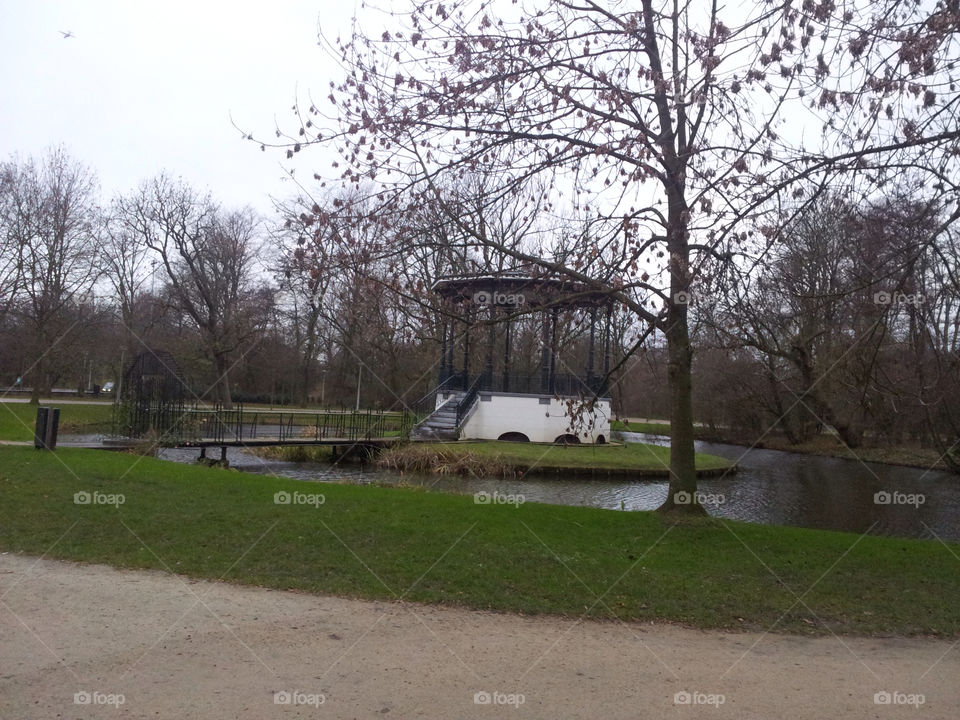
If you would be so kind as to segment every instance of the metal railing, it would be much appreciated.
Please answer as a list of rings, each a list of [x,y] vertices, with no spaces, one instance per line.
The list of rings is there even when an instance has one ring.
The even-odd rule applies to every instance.
[[[494,373],[492,377],[485,374],[480,375],[480,391],[505,392],[532,394],[546,394],[566,396],[573,396],[597,394],[603,396],[609,392],[607,380],[602,376],[589,377],[572,374],[564,374],[556,373],[544,382],[543,373],[539,372],[524,374],[517,373],[505,376],[501,373]],[[472,378],[466,377],[462,371],[448,376],[433,394],[441,388],[448,390],[466,391],[477,381],[476,377]]]
[[[477,399],[478,394],[486,378],[482,375],[476,378],[467,390],[463,397],[457,403],[456,427],[458,430],[466,419],[466,415],[472,408]]]
[[[168,445],[213,444],[221,443],[242,444],[246,442],[279,444],[301,442],[339,440],[354,442],[408,436],[414,420],[410,413],[402,412],[330,410],[318,412],[299,411],[245,410],[242,406],[227,410],[221,407],[203,407],[195,406],[176,413],[160,413],[153,416],[148,431],[137,434],[130,431],[127,436],[138,437],[149,434],[157,437],[159,444]]]
[[[416,401],[409,405],[408,412],[412,415],[413,423],[417,424],[431,415],[437,409],[436,398],[439,393],[449,391],[455,389],[459,382],[459,374],[454,374],[446,377],[434,388],[429,391]]]

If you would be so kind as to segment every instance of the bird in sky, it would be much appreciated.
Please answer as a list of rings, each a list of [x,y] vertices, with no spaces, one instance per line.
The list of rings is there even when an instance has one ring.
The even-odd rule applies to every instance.
[[[76,37],[73,31],[57,31],[60,32],[64,39],[70,38],[74,38]]]

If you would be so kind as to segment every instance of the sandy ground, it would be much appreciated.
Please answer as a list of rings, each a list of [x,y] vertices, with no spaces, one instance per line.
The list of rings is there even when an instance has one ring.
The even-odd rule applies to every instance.
[[[157,572],[129,571],[4,554],[0,556],[0,718],[413,718],[738,718],[959,718],[960,712],[960,645],[926,639],[808,638],[768,634],[707,632],[662,625],[584,622],[554,618],[532,618],[399,603],[358,601],[197,581]],[[876,704],[875,693],[886,691],[895,702],[910,704]]]

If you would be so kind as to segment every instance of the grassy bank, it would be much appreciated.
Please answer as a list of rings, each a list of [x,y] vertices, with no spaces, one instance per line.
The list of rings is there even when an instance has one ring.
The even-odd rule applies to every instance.
[[[929,541],[884,538],[711,520],[670,527],[659,514],[533,504],[475,504],[472,497],[383,487],[317,484],[172,463],[120,454],[64,449],[53,455],[28,448],[0,447],[0,546],[1,550],[127,567],[165,569],[191,576],[365,598],[397,598],[506,611],[677,622],[703,627],[769,629],[807,633],[837,632],[956,635],[960,630],[960,559],[960,548]],[[125,495],[123,504],[74,504],[77,492]],[[298,503],[274,504],[276,492],[300,493]],[[324,503],[307,504],[314,493],[324,493]]]
[[[54,399],[42,405],[60,408],[59,434],[71,433],[75,434],[105,432],[111,428],[113,406],[101,404],[69,404],[57,405]],[[26,403],[12,403],[0,401],[0,440],[23,441],[32,441],[36,420],[37,406]]]
[[[611,420],[610,425],[611,431],[626,431],[640,433],[663,435],[670,436],[670,424],[667,422],[634,422],[619,420]]]
[[[264,458],[288,462],[313,462],[328,463],[333,461],[333,448],[329,446],[268,446],[264,447],[247,448],[245,452]]]
[[[766,437],[756,447],[799,453],[865,461],[927,469],[933,468],[944,470],[948,469],[937,450],[931,448],[907,447],[859,447],[851,450],[836,437],[831,435],[819,435],[808,442],[798,445],[790,444],[786,439]]]
[[[784,438],[770,434],[755,443],[749,443],[740,438],[725,437],[722,432],[711,431],[704,427],[694,427],[695,437],[702,440],[781,451],[903,466],[947,470],[947,466],[942,460],[940,452],[932,448],[895,446],[891,447],[859,447],[851,450],[836,435],[822,434],[805,443],[792,444]],[[610,422],[611,430],[663,435],[670,436],[670,423],[630,422],[616,420]]]
[[[386,450],[377,457],[377,464],[386,469],[402,472],[449,474],[470,474],[490,476],[511,476],[519,474],[554,474],[568,472],[608,475],[648,476],[652,477],[668,475],[669,461],[669,448],[636,443],[609,445],[557,445],[487,441],[452,443],[411,443]],[[706,473],[727,471],[732,465],[727,459],[698,452],[696,460],[698,471]]]

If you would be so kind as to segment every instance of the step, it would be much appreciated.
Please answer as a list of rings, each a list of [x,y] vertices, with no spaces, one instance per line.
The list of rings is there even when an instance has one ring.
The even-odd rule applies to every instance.
[[[432,440],[437,439],[446,439],[453,440],[457,439],[457,433],[453,431],[430,431],[428,432],[414,432],[412,436],[416,439]]]

